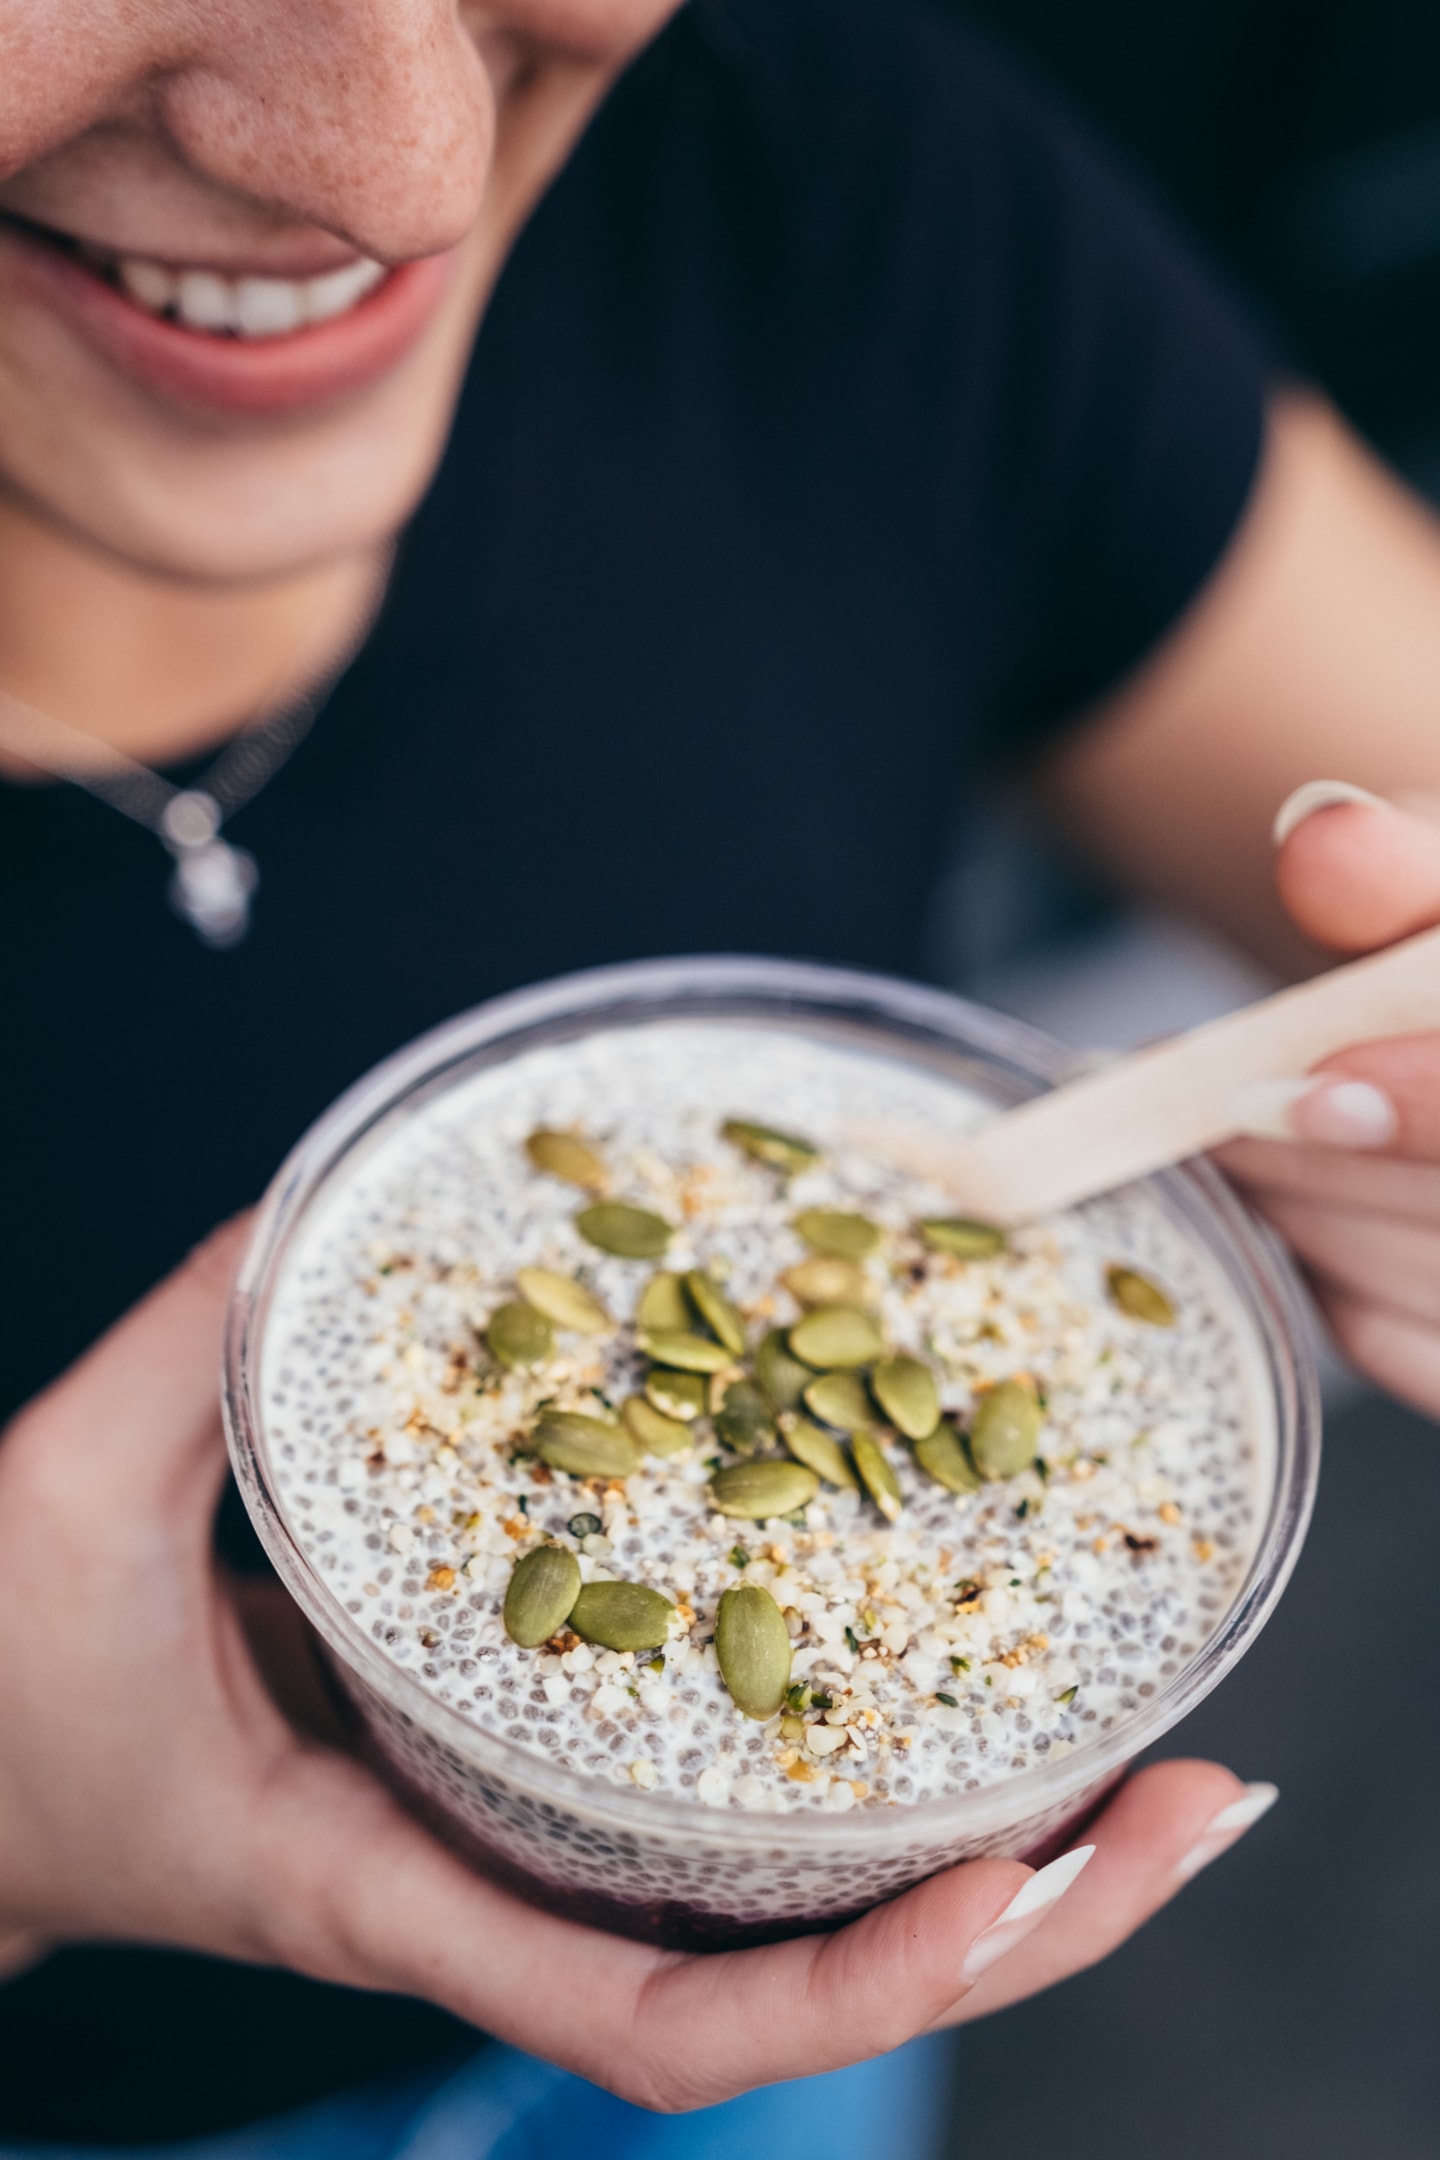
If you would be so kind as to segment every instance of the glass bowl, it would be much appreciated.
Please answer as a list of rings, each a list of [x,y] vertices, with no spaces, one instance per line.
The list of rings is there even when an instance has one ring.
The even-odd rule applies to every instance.
[[[1040,1861],[1075,1835],[1131,1761],[1193,1709],[1248,1648],[1280,1597],[1306,1531],[1320,1459],[1318,1394],[1303,1306],[1285,1255],[1206,1163],[1188,1164],[1144,1181],[1148,1193],[1220,1271],[1239,1314],[1273,1425],[1273,1478],[1250,1565],[1213,1632],[1134,1714],[1056,1759],[964,1794],[844,1812],[719,1813],[689,1800],[593,1780],[475,1725],[388,1658],[328,1587],[285,1519],[261,1412],[267,1312],[298,1229],[399,1122],[486,1069],[540,1047],[672,1019],[757,1022],[941,1075],[1000,1104],[1014,1103],[1066,1077],[1074,1058],[1038,1032],[944,993],[881,976],[746,957],[663,960],[588,972],[498,998],[433,1031],[361,1079],[312,1127],[276,1176],[260,1209],[228,1319],[224,1377],[226,1430],[239,1487],[273,1565],[319,1636],[368,1759],[429,1825],[476,1864],[538,1903],[625,1934],[677,1947],[718,1947],[833,1926],[954,1862],[991,1853]]]

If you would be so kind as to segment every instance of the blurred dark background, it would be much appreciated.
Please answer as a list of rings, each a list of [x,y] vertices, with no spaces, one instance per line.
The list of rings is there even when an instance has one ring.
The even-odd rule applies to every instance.
[[[1290,1591],[1262,1641],[1168,1750],[1209,1754],[1282,1787],[1281,1806],[1102,1970],[957,2036],[950,2151],[1040,2160],[1436,2160],[1440,2152],[1440,1868],[1432,1796],[1440,1784],[1440,1727],[1431,1675],[1436,1634],[1433,1545],[1440,1508],[1440,1432],[1331,1372],[1326,1465],[1315,1526]],[[1065,95],[1261,314],[1294,366],[1322,384],[1360,430],[1419,487],[1440,500],[1440,5],[1407,0],[969,0],[960,12]],[[1052,857],[1011,808],[937,905],[935,972],[1076,1042],[1125,1041],[1194,1021],[1264,987],[1242,964],[1186,927],[1120,912]]]
[[[1440,493],[1440,8],[1426,0],[1070,0],[969,0],[961,12],[1062,89],[1245,287],[1353,420],[1417,481]]]

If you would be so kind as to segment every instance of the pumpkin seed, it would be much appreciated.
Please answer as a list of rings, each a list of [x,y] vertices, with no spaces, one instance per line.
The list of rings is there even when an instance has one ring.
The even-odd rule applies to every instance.
[[[742,1315],[705,1269],[695,1269],[684,1277],[685,1290],[700,1319],[733,1356],[742,1356],[746,1348],[746,1331]]]
[[[551,1322],[530,1304],[520,1300],[505,1302],[492,1313],[485,1331],[486,1344],[493,1356],[506,1367],[519,1368],[541,1364],[553,1355],[555,1345]]]
[[[754,1359],[756,1376],[776,1411],[792,1410],[798,1407],[804,1389],[811,1379],[810,1369],[791,1356],[787,1347],[785,1329],[776,1328],[769,1331],[760,1344]]]
[[[811,1207],[795,1218],[794,1227],[805,1243],[818,1253],[838,1256],[858,1261],[863,1259],[876,1249],[883,1235],[879,1226],[863,1215],[855,1212]]]
[[[800,1137],[783,1133],[750,1121],[730,1119],[721,1126],[722,1136],[754,1159],[789,1175],[803,1171],[819,1160],[819,1150],[811,1143]]]
[[[781,1707],[789,1684],[792,1654],[790,1638],[781,1609],[768,1590],[750,1582],[727,1589],[720,1598],[715,1627],[714,1646],[722,1679],[735,1704],[747,1717],[760,1721],[770,1719]]]
[[[815,1472],[796,1461],[777,1459],[750,1460],[717,1471],[710,1485],[712,1505],[724,1515],[754,1520],[789,1514],[814,1498],[819,1482]]]
[[[569,1624],[585,1641],[620,1652],[653,1649],[664,1644],[675,1607],[655,1589],[619,1580],[587,1583],[580,1591],[569,1615]]]
[[[520,1647],[535,1648],[547,1640],[567,1621],[581,1587],[581,1570],[573,1553],[560,1545],[546,1544],[534,1548],[517,1562],[505,1592],[502,1619],[507,1633]]]
[[[856,1373],[845,1372],[826,1373],[810,1381],[804,1391],[803,1400],[808,1409],[827,1424],[846,1432],[862,1429],[873,1423],[873,1407],[863,1382]]]
[[[969,1494],[981,1490],[982,1481],[969,1458],[959,1434],[949,1422],[941,1421],[931,1433],[914,1444],[915,1458],[928,1475],[952,1493]]]
[[[852,1436],[851,1447],[855,1467],[866,1490],[880,1513],[892,1523],[898,1519],[903,1503],[900,1487],[893,1468],[873,1435],[868,1432],[857,1432]]]
[[[773,1444],[777,1435],[776,1423],[766,1398],[755,1383],[745,1378],[733,1382],[726,1388],[721,1408],[711,1414],[716,1436],[737,1454],[750,1455]]]
[[[1004,1380],[980,1398],[972,1417],[968,1441],[969,1455],[979,1474],[988,1481],[997,1481],[1016,1475],[1034,1460],[1043,1416],[1035,1397],[1015,1380]]]
[[[604,1306],[582,1285],[569,1277],[550,1270],[531,1267],[518,1270],[517,1283],[523,1298],[550,1321],[567,1330],[588,1335],[605,1333],[613,1323]]]
[[[646,1377],[643,1390],[649,1402],[666,1417],[688,1423],[704,1414],[707,1407],[707,1393],[703,1376],[655,1367]]]
[[[918,1226],[925,1242],[933,1249],[963,1259],[973,1259],[987,1257],[1004,1249],[1006,1241],[1003,1231],[996,1226],[968,1218],[933,1218],[922,1221]]]
[[[687,1331],[691,1324],[691,1316],[681,1275],[659,1270],[648,1281],[638,1302],[635,1321],[637,1329],[644,1331]]]
[[[581,1211],[576,1218],[576,1226],[587,1241],[601,1250],[620,1257],[635,1259],[653,1258],[664,1252],[672,1235],[671,1226],[658,1216],[646,1210],[621,1202],[607,1201],[598,1203]]]
[[[607,1175],[604,1163],[595,1151],[571,1132],[541,1128],[531,1133],[525,1143],[526,1152],[534,1166],[539,1170],[585,1189],[603,1189]]]
[[[883,1342],[875,1321],[866,1313],[852,1306],[841,1305],[818,1308],[789,1330],[789,1348],[806,1364],[823,1371],[858,1368],[871,1363],[883,1353]]]
[[[809,1306],[842,1305],[863,1307],[875,1302],[875,1287],[864,1271],[854,1260],[834,1255],[816,1254],[784,1271],[780,1279],[801,1304]]]
[[[870,1375],[871,1391],[888,1419],[909,1439],[919,1442],[936,1428],[940,1413],[938,1390],[932,1370],[921,1360],[905,1352],[880,1360]]]
[[[721,1371],[733,1365],[733,1358],[724,1346],[708,1338],[689,1332],[656,1331],[641,1336],[641,1347],[657,1363],[671,1369],[703,1374]]]
[[[838,1487],[855,1490],[857,1482],[843,1446],[834,1436],[802,1417],[791,1415],[785,1419],[782,1429],[785,1443],[793,1457],[823,1480]]]
[[[621,1420],[627,1430],[648,1454],[664,1457],[676,1454],[691,1444],[692,1436],[687,1425],[660,1412],[642,1394],[629,1397],[620,1410]]]
[[[1152,1280],[1134,1269],[1113,1264],[1106,1271],[1107,1288],[1112,1302],[1129,1316],[1146,1324],[1159,1327],[1174,1327],[1177,1319],[1176,1308],[1169,1296]]]
[[[550,1467],[577,1477],[623,1478],[640,1467],[640,1449],[628,1431],[620,1426],[577,1412],[548,1411],[543,1414],[534,1434],[534,1452]]]

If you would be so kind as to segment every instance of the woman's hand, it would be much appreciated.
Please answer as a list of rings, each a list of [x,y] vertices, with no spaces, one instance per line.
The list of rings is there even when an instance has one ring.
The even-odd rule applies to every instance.
[[[146,1940],[283,1966],[329,1981],[415,1994],[644,2104],[665,2108],[704,2105],[755,2085],[834,2068],[1030,1992],[1105,1955],[1261,1810],[1226,1770],[1200,1763],[1168,1762],[1138,1775],[1089,1832],[1097,1853],[1062,1903],[976,1944],[1033,1876],[1020,1862],[989,1860],[953,1869],[835,1935],[707,1958],[658,1952],[537,1912],[471,1872],[432,1839],[355,1761],[283,1717],[256,1664],[254,1624],[212,1561],[212,1517],[226,1467],[215,1402],[222,1308],[240,1234],[234,1227],[213,1239],[8,1429],[0,1452],[0,1958],[77,1937]],[[281,1594],[262,1599],[270,1647],[293,1611]]]
[[[1220,1150],[1218,1160],[1286,1239],[1305,1267],[1338,1345],[1362,1372],[1432,1417],[1440,1416],[1440,1034],[1427,1032],[1357,1047],[1327,1059],[1285,1114],[1294,1140],[1245,1139]],[[1372,799],[1331,804],[1308,817],[1285,840],[1276,863],[1280,893],[1292,918],[1308,936],[1335,950],[1356,954],[1440,923],[1440,822]]]

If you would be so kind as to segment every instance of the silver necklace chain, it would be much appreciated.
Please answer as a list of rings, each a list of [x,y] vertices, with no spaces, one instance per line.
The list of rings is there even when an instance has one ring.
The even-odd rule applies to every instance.
[[[54,777],[69,782],[155,834],[173,859],[167,894],[172,907],[209,949],[226,950],[240,943],[247,934],[260,875],[254,855],[223,836],[223,823],[256,797],[300,746],[338,679],[353,659],[373,614],[373,594],[321,684],[290,699],[274,717],[235,736],[191,786],[182,788],[136,759],[0,690],[0,715],[19,754]]]

